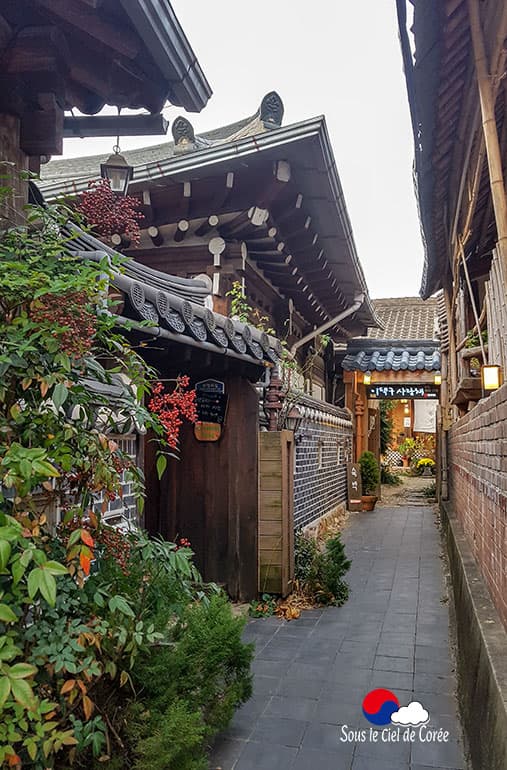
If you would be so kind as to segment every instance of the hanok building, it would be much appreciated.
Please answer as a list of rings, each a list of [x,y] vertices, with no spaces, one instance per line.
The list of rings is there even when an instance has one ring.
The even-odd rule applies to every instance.
[[[406,438],[432,438],[428,443],[428,451],[434,442],[436,430],[436,409],[438,401],[441,369],[438,316],[439,302],[435,297],[424,301],[417,297],[374,299],[373,306],[382,328],[369,330],[367,336],[352,339],[344,346],[339,346],[336,352],[337,362],[344,369],[345,405],[356,415],[355,456],[357,460],[363,451],[370,450],[379,456],[380,446],[378,405],[381,400],[395,401],[392,413],[393,429],[389,450],[386,458],[389,463],[402,465],[402,457],[396,448]]]
[[[0,9],[0,53],[2,60],[0,76],[0,160],[14,162],[19,170],[39,171],[40,161],[62,153],[62,138],[69,130],[69,121],[64,112],[75,108],[84,113],[83,117],[72,119],[72,127],[79,126],[80,135],[91,136],[104,133],[103,117],[96,115],[106,103],[121,108],[145,108],[151,115],[107,119],[110,131],[116,136],[124,122],[142,124],[138,128],[146,131],[163,123],[160,112],[167,100],[187,110],[200,111],[208,101],[211,91],[194,54],[168,1],[84,3],[79,0],[3,0]]]
[[[336,338],[366,334],[367,329],[377,323],[356,249],[324,117],[319,117],[282,127],[283,104],[275,92],[266,95],[256,114],[231,125],[197,136],[187,118],[177,118],[172,125],[173,141],[123,153],[134,170],[129,192],[141,198],[146,218],[139,247],[133,250],[119,236],[114,240],[142,266],[185,279],[197,278],[209,288],[205,306],[228,317],[231,311],[230,291],[235,283],[244,289],[251,320],[275,331],[298,361],[303,372],[296,410],[283,409],[282,389],[272,382],[260,414],[261,423],[272,429],[295,428],[294,419],[284,419],[296,412],[297,434],[293,472],[290,458],[293,452],[277,451],[283,469],[277,468],[287,499],[273,503],[275,490],[263,486],[262,469],[271,474],[270,460],[261,451],[260,518],[271,516],[272,508],[287,510],[294,481],[294,525],[303,526],[342,505],[346,498],[346,461],[351,459],[352,425],[350,412],[334,404],[341,373],[336,369],[331,344],[323,351],[318,338],[325,332]],[[42,169],[45,196],[72,196],[86,188],[90,180],[98,177],[101,157],[90,157],[50,163]],[[239,353],[249,347],[249,332],[237,334],[238,321],[228,321],[222,346],[231,344]],[[270,519],[260,543],[268,561],[276,561],[275,546],[281,539]],[[238,477],[257,487],[257,480],[238,467]],[[260,339],[261,350],[267,351],[268,337],[264,331]],[[269,382],[267,377],[259,389],[262,401]]]

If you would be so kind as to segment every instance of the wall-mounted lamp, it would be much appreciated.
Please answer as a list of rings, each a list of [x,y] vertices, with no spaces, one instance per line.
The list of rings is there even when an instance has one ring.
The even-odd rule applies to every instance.
[[[363,377],[363,384],[366,385],[370,385],[371,383],[371,372],[369,371],[365,371]]]
[[[301,438],[300,436],[296,437],[302,422],[303,416],[297,407],[298,406],[293,405],[285,417],[285,427],[293,432],[295,437],[296,442]]]
[[[483,365],[481,369],[482,386],[485,391],[490,391],[498,389],[502,383],[502,371],[500,366],[496,365]]]
[[[440,371],[436,371],[434,375],[434,384],[437,385],[441,385],[442,383],[442,378],[441,373]]]
[[[405,415],[409,415],[410,413],[410,408],[408,404],[407,403],[404,407],[404,413]]]

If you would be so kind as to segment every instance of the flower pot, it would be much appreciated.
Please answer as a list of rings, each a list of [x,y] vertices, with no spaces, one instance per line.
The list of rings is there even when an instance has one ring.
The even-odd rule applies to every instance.
[[[378,498],[377,495],[364,495],[361,497],[362,507],[362,511],[373,511]]]
[[[409,466],[410,461],[408,457],[404,456],[402,458],[403,468],[408,468]]]
[[[425,466],[423,470],[422,475],[424,477],[429,477],[433,476],[433,472],[431,467],[429,466]]]

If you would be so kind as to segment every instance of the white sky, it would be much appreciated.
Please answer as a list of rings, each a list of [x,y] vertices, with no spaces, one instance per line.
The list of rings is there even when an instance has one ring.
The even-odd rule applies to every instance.
[[[233,122],[254,113],[267,91],[277,90],[285,103],[284,125],[324,113],[326,119],[360,258],[372,297],[407,296],[418,295],[422,266],[422,246],[412,181],[413,144],[398,35],[394,0],[256,0],[252,3],[230,0],[170,0],[214,93],[203,113],[188,115],[197,133]],[[64,157],[110,152],[114,139],[73,139],[64,141]],[[131,137],[120,140],[123,150],[162,142],[161,137]],[[166,115],[172,121],[182,110],[171,106]]]

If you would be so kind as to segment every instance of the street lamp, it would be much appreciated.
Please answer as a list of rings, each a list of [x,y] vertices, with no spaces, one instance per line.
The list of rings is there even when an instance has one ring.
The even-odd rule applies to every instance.
[[[124,156],[120,154],[120,149],[117,144],[114,148],[114,152],[105,162],[100,164],[101,178],[109,179],[111,188],[114,193],[125,196],[131,179],[133,178],[134,172],[133,167],[128,164]]]

